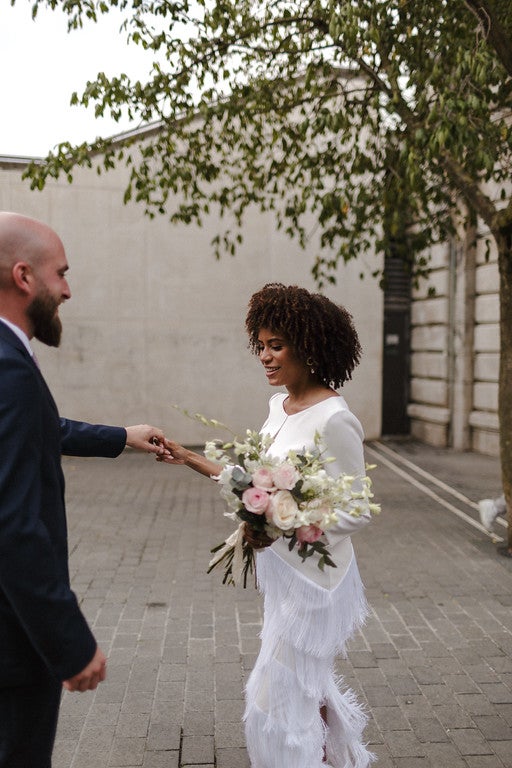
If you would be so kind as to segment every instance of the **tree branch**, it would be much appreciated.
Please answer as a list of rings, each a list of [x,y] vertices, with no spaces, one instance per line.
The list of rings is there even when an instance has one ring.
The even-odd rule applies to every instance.
[[[454,185],[461,193],[472,208],[482,219],[487,225],[491,231],[495,234],[498,227],[497,215],[497,211],[495,206],[491,199],[483,192],[475,181],[473,177],[466,173],[463,169],[448,152],[441,152],[439,158],[439,164],[445,169]]]
[[[504,28],[499,22],[496,11],[491,0],[464,0],[465,5],[477,18],[488,42],[494,49],[500,61],[511,78],[512,76],[512,40]]]

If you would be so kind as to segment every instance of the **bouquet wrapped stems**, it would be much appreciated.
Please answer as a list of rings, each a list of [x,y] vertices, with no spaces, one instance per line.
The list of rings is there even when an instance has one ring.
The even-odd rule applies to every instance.
[[[215,556],[211,559],[207,572],[209,573],[218,565],[223,565],[224,569],[223,584],[231,584],[235,585],[242,583],[244,588],[246,588],[249,575],[255,575],[255,560],[254,547],[244,540],[245,528],[246,524],[242,521],[235,532],[224,542],[211,549],[211,553]]]

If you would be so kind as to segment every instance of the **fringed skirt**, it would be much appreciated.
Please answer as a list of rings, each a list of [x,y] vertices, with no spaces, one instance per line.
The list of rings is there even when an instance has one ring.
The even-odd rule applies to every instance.
[[[334,768],[367,768],[373,757],[361,742],[366,716],[351,690],[342,691],[341,680],[335,676],[335,656],[345,652],[346,642],[364,622],[367,610],[363,587],[354,555],[342,581],[332,590],[324,589],[303,576],[300,571],[289,565],[269,548],[258,554],[257,569],[259,589],[264,593],[264,621],[260,654],[247,683],[245,720],[246,740],[252,768],[326,768],[323,759],[325,749],[328,764]],[[325,705],[327,712],[327,723],[323,720],[320,710]]]

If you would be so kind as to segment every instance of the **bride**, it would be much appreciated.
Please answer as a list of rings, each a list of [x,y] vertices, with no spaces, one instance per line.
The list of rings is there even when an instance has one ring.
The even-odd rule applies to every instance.
[[[353,768],[366,768],[373,758],[361,740],[366,718],[352,691],[343,689],[335,674],[335,657],[345,651],[346,643],[364,621],[368,609],[350,537],[370,520],[369,512],[356,517],[338,509],[338,523],[323,535],[336,567],[319,568],[317,553],[303,561],[284,539],[266,540],[257,554],[258,587],[264,595],[264,618],[260,653],[247,683],[245,721],[247,747],[252,768]],[[313,294],[300,287],[270,283],[251,296],[246,322],[250,348],[260,359],[269,384],[287,390],[271,396],[268,417],[260,432],[272,435],[271,455],[284,458],[290,449],[302,451],[314,448],[315,434],[320,433],[325,454],[334,460],[325,466],[330,474],[365,475],[362,427],[336,389],[350,378],[362,352],[350,313],[320,294]],[[172,456],[162,459],[168,463],[185,465],[209,477],[218,475],[222,467],[172,441],[165,441]],[[246,539],[252,546],[261,547],[261,541],[246,531]]]

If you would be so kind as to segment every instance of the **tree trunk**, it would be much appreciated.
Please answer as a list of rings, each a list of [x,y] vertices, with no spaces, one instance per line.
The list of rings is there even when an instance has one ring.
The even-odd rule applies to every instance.
[[[500,452],[503,489],[507,506],[508,532],[508,554],[512,556],[512,234],[508,231],[501,230],[496,237],[498,247],[500,282],[500,359],[499,392]]]

